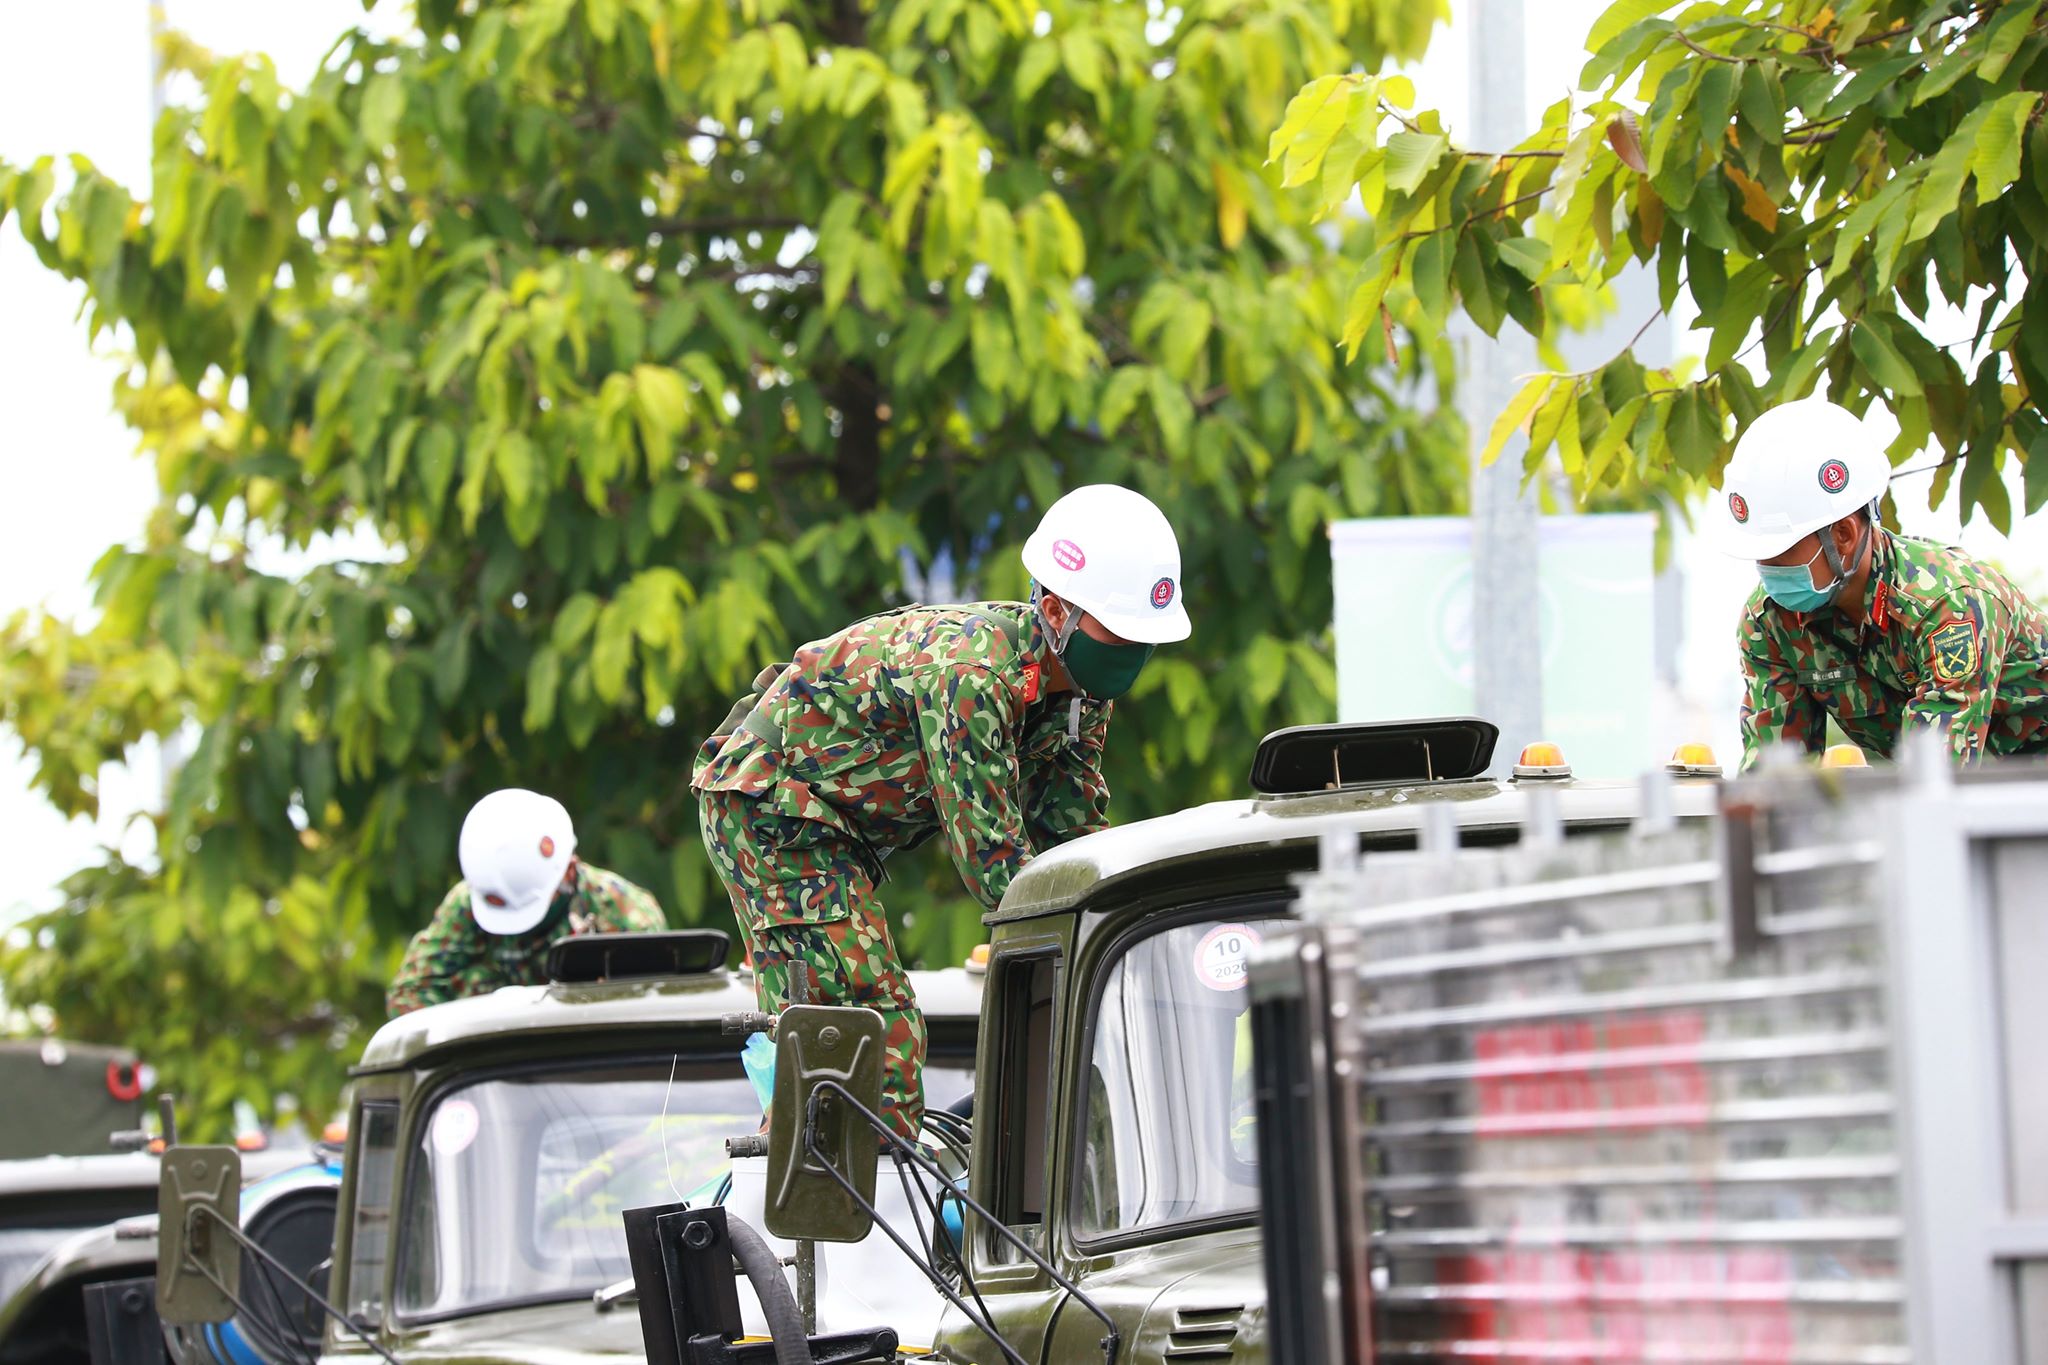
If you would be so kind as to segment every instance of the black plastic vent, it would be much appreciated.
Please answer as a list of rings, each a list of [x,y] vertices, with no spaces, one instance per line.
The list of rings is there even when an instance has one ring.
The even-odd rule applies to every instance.
[[[1272,732],[1259,744],[1249,779],[1254,790],[1264,795],[1288,795],[1356,787],[1467,780],[1481,776],[1489,764],[1500,732],[1494,724],[1471,716],[1385,722],[1302,726]]]
[[[730,937],[722,929],[690,929],[643,933],[602,933],[568,937],[552,945],[548,958],[548,976],[555,983],[587,983],[634,978],[667,977],[705,974],[723,967],[730,953]]]
[[[1218,1365],[1233,1359],[1235,1342],[1244,1310],[1242,1304],[1216,1307],[1183,1307],[1175,1311],[1174,1321],[1163,1356],[1166,1361]]]

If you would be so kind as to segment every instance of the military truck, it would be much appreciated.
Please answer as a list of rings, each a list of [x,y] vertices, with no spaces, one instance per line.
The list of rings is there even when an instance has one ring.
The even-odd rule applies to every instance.
[[[331,1263],[308,1287],[348,1320],[325,1322],[319,1359],[574,1363],[641,1359],[620,1210],[685,1197],[716,1201],[728,1162],[724,1140],[760,1127],[761,1107],[725,1021],[755,1009],[752,974],[726,969],[727,935],[698,930],[580,937],[555,946],[548,985],[515,987],[423,1009],[389,1021],[371,1040],[353,1074]],[[259,1304],[265,1289],[283,1281],[221,1242],[195,1250],[193,1232],[212,1223],[196,1206],[222,1207],[213,1187],[233,1152],[175,1147],[165,1157],[163,1248],[157,1296],[178,1360],[304,1359],[268,1351],[242,1357],[203,1350],[206,1324]],[[982,978],[962,968],[911,973],[931,1028],[926,1084],[935,1106],[959,1104],[972,1088]]]
[[[2035,762],[1954,773],[1941,740],[1921,735],[1903,773],[1792,773],[1728,783],[1710,821],[1467,855],[1331,859],[1303,887],[1298,924],[1257,948],[1250,963],[1270,1355],[1275,1364],[1558,1360],[2013,1365],[2048,1360],[2048,1076],[2028,1059],[2047,1027],[2048,768]]]
[[[100,1365],[144,1359],[125,1347],[156,1332],[149,1280],[156,1270],[160,1167],[156,1155],[135,1153],[0,1163],[0,1365]],[[331,1240],[338,1164],[302,1149],[274,1148],[250,1154],[244,1173],[251,1182],[241,1203],[244,1231],[304,1271],[327,1257],[306,1255],[309,1238],[324,1249]],[[216,1358],[234,1361],[234,1349],[250,1334],[246,1324],[229,1322],[204,1329],[221,1347]],[[303,1321],[302,1312],[275,1313],[266,1303],[267,1318]]]
[[[48,1038],[0,1042],[0,1094],[9,1100],[0,1114],[0,1161],[57,1156],[91,1156],[107,1152],[110,1133],[137,1128],[141,1122],[148,1072],[131,1050]]]
[[[1645,799],[1636,784],[1580,781],[1550,745],[1525,752],[1508,780],[1485,779],[1498,731],[1483,720],[1457,718],[1400,724],[1303,727],[1267,737],[1252,763],[1253,796],[1092,834],[1034,859],[986,919],[991,937],[965,1195],[973,1204],[954,1234],[885,1221],[850,1250],[865,1257],[888,1235],[921,1245],[936,1296],[868,1321],[820,1314],[801,1334],[825,1337],[936,1317],[930,1339],[896,1330],[895,1352],[966,1362],[1254,1362],[1267,1357],[1260,1237],[1260,1157],[1249,1061],[1247,955],[1295,915],[1295,879],[1328,858],[1357,860],[1416,848],[1425,837],[1464,849],[1628,828]],[[714,1344],[750,1313],[747,1287],[728,1305],[730,1223],[663,1202],[640,1219],[648,1238],[639,1295],[649,1364],[748,1358],[744,1344],[722,1358]],[[855,1131],[836,1150],[795,1148],[768,1175],[767,1231],[792,1238],[849,1236],[839,1209],[818,1218],[772,1192],[808,1182],[833,1202],[826,1166],[859,1185],[870,1172],[885,1189],[899,1174],[872,1166],[875,1137]],[[1670,818],[1696,820],[1711,811],[1718,782],[1709,754],[1686,754],[1650,799]],[[779,1068],[778,1124],[810,1115],[817,1080]],[[778,1040],[779,1056],[818,1048],[824,1030],[849,1031],[827,1020]],[[955,1197],[938,1189],[925,1208],[943,1216]],[[722,1277],[690,1268],[722,1260]]]

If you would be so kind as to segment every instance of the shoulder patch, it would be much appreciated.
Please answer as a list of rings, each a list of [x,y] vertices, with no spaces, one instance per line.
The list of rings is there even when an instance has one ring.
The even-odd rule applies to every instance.
[[[1964,681],[1976,673],[1979,660],[1979,648],[1976,630],[1970,623],[1958,621],[1942,627],[1929,636],[1932,670],[1937,679],[1951,683]]]

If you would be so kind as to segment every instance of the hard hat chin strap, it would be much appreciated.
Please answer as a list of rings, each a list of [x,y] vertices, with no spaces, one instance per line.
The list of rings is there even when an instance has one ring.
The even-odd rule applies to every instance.
[[[1832,583],[1821,589],[1831,602],[1838,596],[1847,579],[1854,571],[1851,565],[1860,565],[1866,544],[1874,539],[1875,528],[1876,505],[1874,501],[1864,516],[1859,537],[1850,557],[1846,562],[1835,550],[1832,537],[1832,524],[1823,529],[1820,539],[1821,553],[1833,576]]]
[[[1064,659],[1068,644],[1079,623],[1081,612],[1074,604],[1062,598],[1063,605],[1067,608],[1065,619],[1062,625],[1055,628],[1046,617],[1043,604],[1044,590],[1035,580],[1031,584],[1030,603],[1041,624],[1050,638],[1055,655]]]

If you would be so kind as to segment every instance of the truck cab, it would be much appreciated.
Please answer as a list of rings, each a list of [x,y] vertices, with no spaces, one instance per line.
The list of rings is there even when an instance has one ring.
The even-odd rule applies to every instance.
[[[1248,1020],[1247,959],[1253,948],[1295,915],[1296,881],[1333,848],[1366,858],[1440,839],[1465,848],[1516,844],[1531,827],[1545,837],[1624,828],[1643,811],[1637,784],[1578,781],[1554,753],[1505,781],[1484,777],[1497,731],[1484,721],[1460,718],[1402,724],[1306,727],[1269,736],[1253,765],[1253,798],[1212,804],[1090,835],[1035,858],[985,920],[991,932],[967,1192],[1046,1265],[1041,1266],[979,1217],[967,1217],[955,1272],[960,1296],[1021,1361],[1104,1360],[1105,1316],[1120,1340],[1116,1361],[1150,1364],[1265,1360],[1259,1168]],[[955,1362],[1011,1360],[960,1307],[943,1314],[933,1352]],[[1719,785],[1705,763],[1689,763],[1658,790],[1678,819],[1707,815]]]
[[[757,1007],[752,975],[726,968],[727,936],[714,930],[568,940],[581,953],[609,953],[626,939],[663,939],[675,956],[655,969],[589,957],[552,972],[553,981],[429,1007],[394,1019],[373,1037],[355,1071],[328,1297],[379,1347],[398,1358],[474,1362],[640,1360],[643,1356],[636,1316],[600,1292],[630,1279],[621,1211],[647,1204],[717,1199],[727,1163],[725,1140],[758,1129],[763,1111],[723,1020]],[[972,1088],[981,978],[955,968],[911,974],[931,1027],[927,1079],[934,1104],[954,1103]],[[329,1323],[322,1360],[372,1360],[372,1349],[345,1328]]]

